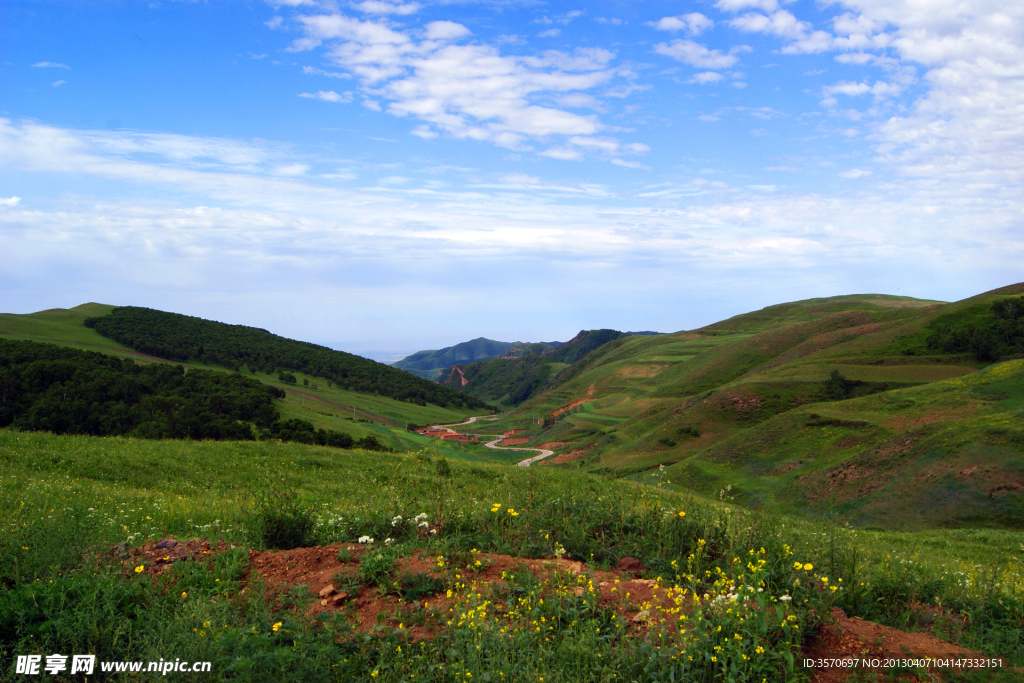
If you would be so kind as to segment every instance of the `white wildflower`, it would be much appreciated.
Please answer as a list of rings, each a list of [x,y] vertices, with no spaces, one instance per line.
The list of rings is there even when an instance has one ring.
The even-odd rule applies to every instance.
[[[365,535],[359,537],[358,542],[361,544],[370,544],[374,543],[374,539],[369,536]]]

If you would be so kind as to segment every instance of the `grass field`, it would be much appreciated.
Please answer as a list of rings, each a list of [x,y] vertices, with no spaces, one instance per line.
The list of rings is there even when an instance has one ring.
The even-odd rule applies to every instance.
[[[167,442],[0,431],[0,658],[9,663],[15,654],[91,652],[103,660],[189,659],[212,662],[211,680],[435,681],[798,680],[803,671],[795,661],[829,606],[902,628],[939,633],[978,652],[1006,658],[1007,665],[1024,665],[1020,623],[1024,615],[1024,532],[1003,530],[938,530],[914,534],[865,530],[787,519],[771,511],[747,512],[722,495],[715,502],[664,488],[550,468],[520,468],[440,459],[438,451],[386,454],[277,443]],[[263,546],[252,495],[280,483],[315,509],[308,543],[355,542],[362,535],[377,539],[358,559],[351,589],[389,606],[368,631],[353,627],[356,608],[309,616],[310,593],[267,586],[254,579],[246,548]],[[645,575],[684,602],[612,603],[598,597],[596,579],[627,555],[647,565]],[[131,556],[131,548],[168,536],[238,543],[201,561],[181,562],[157,577]],[[512,567],[498,583],[487,583],[475,561],[491,552],[518,558],[582,560],[582,574],[538,573]],[[412,561],[419,552],[429,557],[431,580],[398,573],[396,561]],[[383,597],[411,580],[430,583],[426,601]],[[623,616],[643,608],[653,615],[642,629]],[[920,605],[940,605],[943,619],[925,619]],[[422,513],[431,535],[409,522]],[[413,628],[432,629],[425,640],[409,636]],[[706,596],[680,613],[679,608],[694,595]],[[0,680],[23,680],[6,667]],[[751,599],[736,598],[751,586]]]

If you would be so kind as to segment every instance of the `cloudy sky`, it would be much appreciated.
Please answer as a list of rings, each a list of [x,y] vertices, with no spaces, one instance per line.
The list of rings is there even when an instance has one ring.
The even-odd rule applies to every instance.
[[[251,325],[383,359],[481,336],[510,341],[566,340],[582,328],[676,331],[787,300],[874,291],[950,301],[1024,279],[1024,4],[1016,0],[706,0],[690,2],[596,2],[373,0],[342,2],[312,0],[175,2],[6,0],[0,14],[0,311],[19,313],[92,301],[140,305]]]

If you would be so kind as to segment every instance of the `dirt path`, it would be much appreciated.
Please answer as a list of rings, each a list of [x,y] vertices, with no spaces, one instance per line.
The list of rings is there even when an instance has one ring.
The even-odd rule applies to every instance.
[[[553,455],[555,451],[539,448],[526,448],[500,447],[497,445],[504,437],[500,437],[483,445],[489,448],[497,450],[516,451],[528,451],[539,452],[539,455],[518,462],[516,466],[523,467],[528,467],[538,461]]]

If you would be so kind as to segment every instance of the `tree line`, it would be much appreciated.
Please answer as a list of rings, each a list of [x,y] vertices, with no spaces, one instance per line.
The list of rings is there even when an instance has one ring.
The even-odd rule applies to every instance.
[[[989,361],[1024,354],[1024,297],[997,299],[986,309],[940,317],[933,325],[934,332],[927,337],[926,344],[929,349],[957,353],[969,352],[979,361]]]
[[[128,359],[30,341],[0,340],[0,426],[25,431],[48,431],[54,433],[168,439],[254,440],[257,436],[340,447],[360,447],[387,451],[374,437],[355,442],[348,434],[314,429],[313,424],[300,420],[282,421],[272,399],[285,397],[285,391],[238,374],[201,370],[186,371],[182,366],[159,363],[140,365]]]
[[[314,344],[287,339],[258,328],[228,324],[140,307],[118,307],[106,316],[88,318],[84,323],[102,335],[137,351],[168,360],[202,362],[240,371],[244,366],[250,371],[274,374],[286,371],[299,372],[324,378],[344,389],[383,396],[424,405],[430,403],[441,406],[488,409],[485,402],[387,365],[354,355]]]

